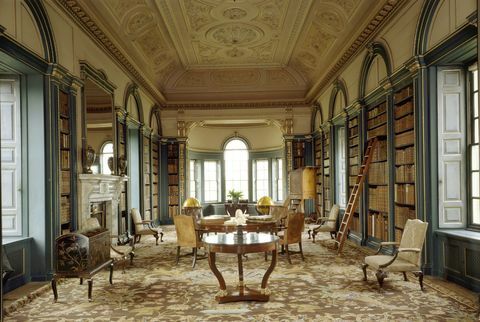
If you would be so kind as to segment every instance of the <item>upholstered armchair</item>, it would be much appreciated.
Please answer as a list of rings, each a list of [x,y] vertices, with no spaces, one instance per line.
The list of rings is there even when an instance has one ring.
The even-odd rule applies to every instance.
[[[122,262],[123,264],[122,269],[122,273],[125,273],[125,269],[126,263],[130,259],[130,265],[133,265],[134,251],[134,241],[130,237],[127,232],[120,236],[112,236],[111,248],[110,252],[110,256],[114,261],[116,263]]]
[[[141,236],[144,235],[153,235],[156,240],[156,245],[158,245],[159,234],[162,243],[163,241],[163,232],[161,228],[153,226],[153,220],[143,220],[138,209],[133,207],[131,210],[131,214],[134,225],[134,243],[140,242]]]
[[[282,247],[282,252],[285,248],[289,264],[292,264],[290,257],[290,253],[299,253],[301,256],[303,262],[304,258],[302,247],[301,237],[304,229],[304,213],[294,212],[296,213],[289,213],[287,217],[287,221],[285,230],[279,235],[280,239],[279,242]],[[289,249],[289,245],[298,243],[299,247],[299,251],[293,252]]]
[[[197,257],[197,252],[198,248],[202,247],[202,243],[199,235],[195,228],[196,224],[195,221],[195,217],[187,215],[179,214],[173,216],[177,239],[177,247],[176,264],[178,264],[180,256],[180,247],[187,247],[192,248],[193,252],[185,255],[193,255],[192,269],[194,268],[196,263]]]
[[[405,282],[407,279],[406,272],[413,272],[415,276],[419,278],[419,285],[423,291],[423,272],[421,266],[421,255],[423,246],[425,239],[428,224],[417,219],[413,220],[408,219],[406,223],[398,249],[394,250],[393,255],[385,255],[379,254],[384,246],[395,246],[399,244],[395,242],[382,242],[376,254],[376,255],[365,257],[362,267],[365,282],[367,279],[367,274],[366,269],[369,267],[376,270],[376,275],[380,288],[383,284],[384,278],[386,278],[388,272],[403,272]]]
[[[322,232],[329,232],[332,239],[336,238],[337,226],[336,228],[337,219],[339,214],[339,210],[340,210],[339,206],[335,204],[331,207],[330,212],[328,217],[321,217],[317,218],[316,222],[312,224],[309,224],[308,228],[308,232],[309,238],[313,238],[313,242],[315,242],[315,237],[317,233]]]

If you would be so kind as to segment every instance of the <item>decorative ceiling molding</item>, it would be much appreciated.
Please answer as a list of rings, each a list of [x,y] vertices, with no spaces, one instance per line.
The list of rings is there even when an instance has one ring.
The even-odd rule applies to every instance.
[[[58,5],[73,18],[75,22],[91,36],[91,39],[100,44],[102,48],[118,62],[134,79],[137,82],[151,95],[154,100],[164,103],[165,99],[161,93],[148,82],[121,52],[119,48],[115,45],[98,25],[91,18],[79,4],[77,0],[55,0]]]
[[[406,1],[404,0],[387,0],[374,17],[366,26],[342,55],[322,79],[314,85],[312,87],[307,95],[306,100],[307,102],[311,102],[316,99],[322,89],[326,88],[336,78],[338,74],[356,54],[363,50],[368,41],[380,30],[382,26],[386,24],[394,11],[400,8]]]
[[[182,104],[167,104],[164,109],[169,110],[214,110],[237,109],[247,109],[270,108],[283,108],[306,107],[310,106],[303,101],[288,101],[284,102],[253,102],[223,103],[194,103],[190,104],[186,103]]]

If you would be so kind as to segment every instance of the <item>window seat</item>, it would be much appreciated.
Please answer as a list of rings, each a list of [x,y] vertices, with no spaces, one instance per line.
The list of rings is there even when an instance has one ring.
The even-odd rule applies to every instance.
[[[480,244],[480,232],[466,229],[436,229],[438,230],[434,230],[435,234],[443,235],[448,238],[449,237],[471,241],[479,242]]]

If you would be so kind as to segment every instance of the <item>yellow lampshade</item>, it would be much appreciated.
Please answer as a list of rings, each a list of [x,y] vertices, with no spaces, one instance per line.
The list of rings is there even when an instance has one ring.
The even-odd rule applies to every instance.
[[[263,196],[265,197],[261,197],[257,202],[257,210],[264,215],[265,215],[269,214],[270,206],[274,205],[274,204],[273,200],[269,197],[267,196]]]
[[[194,197],[190,197],[186,199],[183,204],[183,207],[201,207],[201,205],[199,201],[195,198]]]

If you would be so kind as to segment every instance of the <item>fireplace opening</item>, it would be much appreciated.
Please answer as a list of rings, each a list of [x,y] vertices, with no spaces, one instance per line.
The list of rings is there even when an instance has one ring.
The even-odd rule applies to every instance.
[[[106,201],[101,201],[103,202],[91,202],[90,205],[90,217],[95,218],[97,218],[98,222],[100,223],[101,227],[107,229],[106,224]]]

